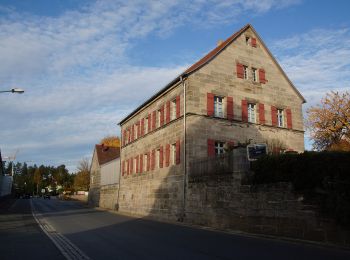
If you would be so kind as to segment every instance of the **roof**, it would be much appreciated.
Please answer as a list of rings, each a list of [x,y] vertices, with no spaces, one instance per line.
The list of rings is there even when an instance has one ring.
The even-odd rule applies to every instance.
[[[101,165],[107,163],[111,161],[120,157],[120,148],[107,146],[105,145],[96,144],[95,146],[95,150],[97,155],[97,158],[100,166]]]
[[[287,80],[291,85],[296,92],[298,96],[302,99],[303,103],[307,102],[291,81],[280,66],[277,61],[264,43],[258,34],[254,29],[252,25],[247,24],[220,44],[199,60],[188,68],[182,73],[169,83],[163,88],[144,102],[133,111],[127,116],[119,122],[119,125],[123,124],[124,122],[135,114],[143,107],[152,101],[157,97],[163,93],[175,84],[182,81],[182,79],[186,77],[200,68],[205,65],[214,58],[245,31],[249,28],[253,31],[258,38],[260,42],[264,47],[275,63]]]

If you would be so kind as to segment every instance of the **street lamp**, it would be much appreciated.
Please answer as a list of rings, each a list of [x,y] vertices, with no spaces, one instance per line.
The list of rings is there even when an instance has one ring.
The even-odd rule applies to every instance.
[[[10,90],[0,90],[0,93],[8,92],[21,94],[24,93],[24,90],[19,88],[13,88]]]

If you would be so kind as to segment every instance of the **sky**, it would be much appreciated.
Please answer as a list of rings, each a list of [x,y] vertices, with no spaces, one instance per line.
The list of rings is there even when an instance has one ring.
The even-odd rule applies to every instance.
[[[218,40],[227,38],[248,23],[252,24],[289,77],[308,102],[303,107],[304,112],[311,106],[317,105],[327,92],[334,91],[343,92],[350,89],[350,1],[344,0],[331,1],[319,0],[178,0],[141,1],[45,0],[0,0],[0,91],[18,87],[25,89],[25,94],[0,93],[0,148],[3,156],[11,156],[18,150],[16,161],[56,166],[63,164],[73,173],[79,161],[92,156],[94,145],[107,135],[121,135],[118,122],[188,67],[216,46]],[[306,134],[305,141],[306,149],[311,149],[311,142]]]

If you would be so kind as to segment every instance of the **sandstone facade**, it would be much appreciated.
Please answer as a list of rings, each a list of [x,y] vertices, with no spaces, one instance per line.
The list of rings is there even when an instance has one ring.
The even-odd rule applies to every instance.
[[[235,145],[249,141],[255,143],[278,141],[287,149],[299,152],[304,151],[304,137],[302,111],[302,105],[305,100],[290,81],[255,31],[252,26],[247,25],[196,63],[120,122],[122,134],[121,164],[122,168],[119,203],[119,211],[142,215],[154,215],[161,218],[178,219],[184,216],[189,186],[188,179],[191,175],[190,163],[214,155],[217,150],[214,146],[226,144]]]

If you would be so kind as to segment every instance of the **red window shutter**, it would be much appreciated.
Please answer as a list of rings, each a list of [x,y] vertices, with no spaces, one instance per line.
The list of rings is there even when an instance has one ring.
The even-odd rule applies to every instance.
[[[139,159],[140,163],[139,161],[140,164],[139,171],[141,174],[143,171],[143,155],[141,154],[139,158],[141,159]]]
[[[137,133],[138,139],[141,135],[141,123],[139,120],[136,125],[137,125]]]
[[[242,121],[244,122],[248,122],[248,104],[247,100],[242,100]]]
[[[155,130],[156,126],[156,111],[153,111],[152,116],[152,130]]]
[[[265,75],[265,70],[263,69],[259,69],[259,79],[260,83],[265,84],[267,81]]]
[[[208,157],[214,157],[215,155],[215,141],[211,139],[208,139],[207,141]]]
[[[259,104],[259,120],[260,124],[265,124],[265,115],[264,104],[260,103]]]
[[[256,47],[257,46],[256,42],[256,38],[251,38],[251,43],[252,47]]]
[[[129,176],[130,168],[129,160],[126,161],[127,165],[127,173]]]
[[[180,96],[177,96],[176,99],[176,118],[179,118],[180,116]]]
[[[164,124],[164,105],[162,105],[160,111],[160,126],[163,126]]]
[[[180,156],[180,141],[179,139],[176,143],[176,164],[180,164],[180,159],[181,161]]]
[[[292,129],[292,116],[291,109],[286,109],[287,123],[287,127],[288,129]]]
[[[141,136],[145,135],[144,134],[144,118],[142,118],[141,121]]]
[[[229,120],[233,120],[233,98],[231,97],[227,97],[227,119]]]
[[[128,129],[128,143],[132,142],[131,141],[131,135],[130,126]]]
[[[151,125],[152,127],[151,123],[152,119],[151,121],[151,113],[149,113],[148,118],[148,133],[151,132]]]
[[[122,161],[122,176],[124,176],[125,172],[125,161]]]
[[[132,174],[134,169],[133,168],[133,158],[128,159],[130,160],[130,174]]]
[[[160,168],[163,168],[163,146],[160,146],[159,153],[159,164]]]
[[[170,158],[170,144],[168,144],[166,145],[165,158],[165,166],[167,167],[169,166]]]
[[[244,69],[242,64],[237,63],[236,65],[237,75],[238,78],[242,78],[243,80],[244,76]]]
[[[277,126],[277,108],[273,106],[271,106],[271,118],[272,124],[273,126]]]
[[[210,93],[207,93],[207,115],[209,116],[213,116],[214,114],[214,94]]]
[[[151,160],[150,155],[151,155],[149,151],[147,154],[148,155],[147,158],[147,171],[151,170],[150,169],[150,165],[151,161],[150,158]]]
[[[170,101],[167,101],[166,106],[166,123],[169,123],[170,121]]]
[[[138,154],[135,158],[136,162],[136,167],[135,172],[138,173],[139,173],[139,158]]]
[[[151,155],[151,170],[154,170],[155,168],[155,151],[153,148]]]
[[[132,131],[131,137],[131,141],[134,141],[135,137],[135,132],[134,128],[135,128],[133,124],[131,127],[131,133]]]

